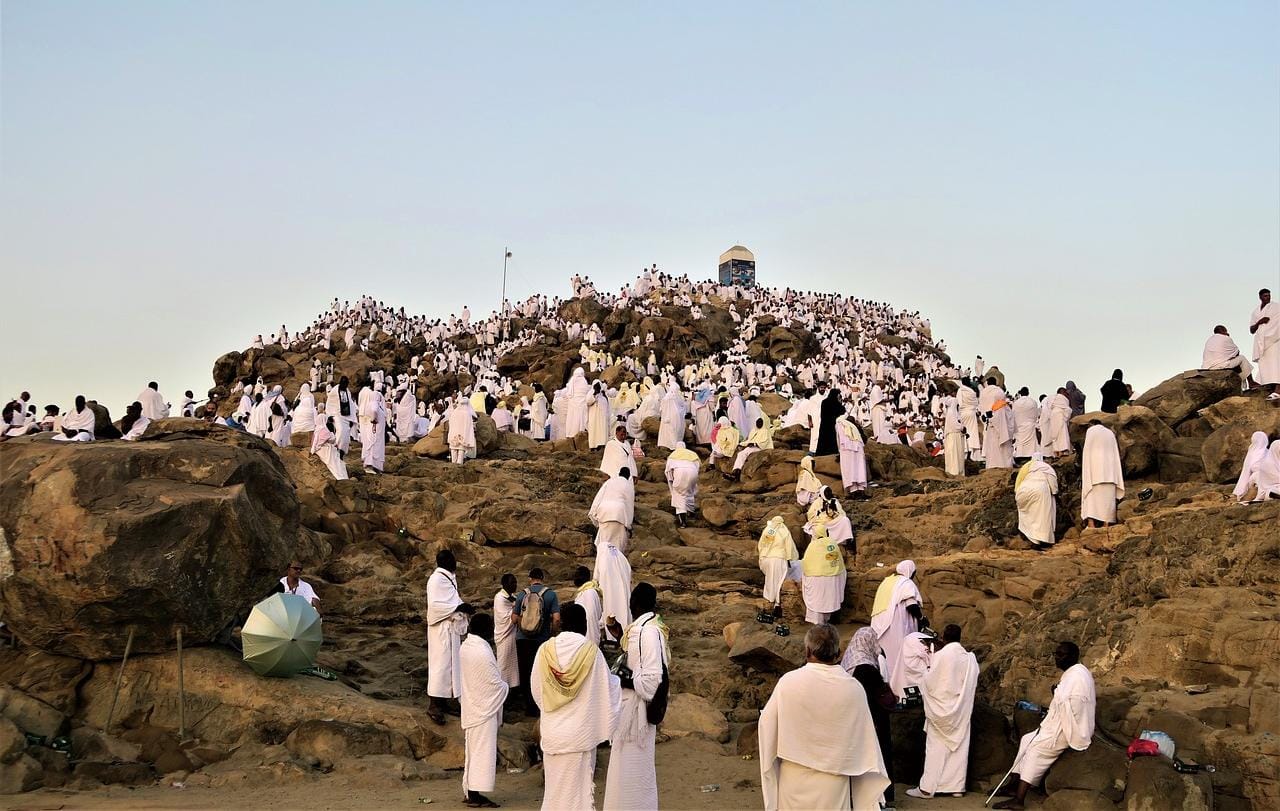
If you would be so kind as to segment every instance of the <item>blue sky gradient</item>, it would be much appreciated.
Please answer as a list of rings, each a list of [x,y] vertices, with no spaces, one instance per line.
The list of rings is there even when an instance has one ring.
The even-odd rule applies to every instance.
[[[0,395],[30,389],[38,403],[68,404],[77,392],[101,399],[116,415],[151,378],[175,401],[183,389],[207,390],[212,360],[263,332],[303,326],[332,299],[369,293],[412,311],[446,316],[464,305],[484,314],[498,303],[503,246],[514,251],[508,295],[565,294],[574,272],[614,289],[646,265],[709,279],[720,251],[739,241],[757,252],[762,283],[856,294],[924,312],[962,361],[979,353],[1039,393],[1073,377],[1090,396],[1117,365],[1138,390],[1195,364],[1214,323],[1225,323],[1247,352],[1247,319],[1259,286],[1280,287],[1280,6],[1273,2],[1076,4],[698,3],[634,7],[561,3],[5,2],[0,13],[0,259],[7,281],[2,313],[10,348],[0,365]]]

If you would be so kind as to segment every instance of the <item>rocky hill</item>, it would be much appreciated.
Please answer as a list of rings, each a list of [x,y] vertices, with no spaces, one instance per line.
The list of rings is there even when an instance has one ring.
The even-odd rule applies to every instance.
[[[564,595],[574,567],[592,552],[587,506],[603,478],[582,437],[545,444],[502,433],[480,417],[480,458],[459,467],[433,458],[425,444],[389,446],[385,475],[364,476],[353,453],[349,480],[337,481],[309,454],[194,420],[158,420],[137,445],[105,441],[79,447],[27,438],[4,443],[0,456],[0,612],[19,643],[0,658],[0,791],[102,790],[103,784],[150,785],[161,779],[212,792],[280,784],[350,786],[354,780],[428,780],[462,767],[461,730],[426,720],[424,590],[438,548],[455,550],[464,599],[487,606],[502,574],[541,566]],[[1013,706],[1022,697],[1046,705],[1055,679],[1051,653],[1057,639],[1075,639],[1098,682],[1100,742],[1064,757],[1049,775],[1046,808],[1272,808],[1279,805],[1280,663],[1280,501],[1237,507],[1228,493],[1252,430],[1280,433],[1280,411],[1255,395],[1240,396],[1230,372],[1177,374],[1105,420],[1118,431],[1129,492],[1115,527],[1079,531],[1077,458],[1058,461],[1060,543],[1043,553],[1018,540],[1010,471],[990,471],[950,480],[934,460],[905,446],[868,444],[872,497],[844,504],[858,532],[844,607],[836,617],[845,637],[867,618],[876,584],[903,557],[916,560],[927,612],[935,626],[957,622],[983,666],[970,769],[973,789],[995,784],[1013,759],[1015,734],[1028,722]],[[674,521],[662,472],[665,453],[646,442],[639,478],[631,560],[635,579],[653,582],[673,634],[672,704],[659,749],[695,753],[711,784],[744,772],[739,755],[754,753],[754,722],[779,675],[799,663],[801,633],[782,639],[755,622],[762,582],[754,546],[767,517],[783,514],[798,540],[803,521],[792,492],[805,437],[792,430],[778,434],[778,449],[753,455],[739,482],[703,472],[697,517],[684,529]],[[278,579],[291,556],[300,558],[323,601],[325,643],[320,660],[340,681],[260,679],[214,639]],[[621,353],[637,330],[660,336],[664,362],[680,363],[727,346],[733,325],[719,308],[695,324],[676,312],[642,320],[575,300],[581,318],[601,325]],[[271,348],[224,355],[214,366],[215,393],[247,374],[296,388],[317,355]],[[551,333],[501,359],[505,371],[558,388],[577,359],[577,344]],[[1180,756],[1218,767],[1212,774],[1182,775],[1154,760],[1127,767],[1121,746],[1143,729],[1163,729],[1176,739]],[[331,360],[357,382],[372,368],[403,368],[415,348],[387,339]],[[813,335],[771,324],[752,343],[751,353],[776,359],[814,352]],[[899,783],[911,785],[920,770],[919,715],[894,718]],[[535,728],[517,714],[503,727],[499,754],[505,768],[527,769]],[[693,788],[663,782],[663,807],[714,807]],[[759,801],[748,774],[721,795],[725,808]],[[463,381],[436,374],[420,383],[420,397],[450,394]],[[21,734],[71,737],[71,758]],[[839,476],[836,457],[822,457],[816,470],[830,484]],[[180,681],[174,633],[180,624],[188,646]],[[786,595],[792,627],[803,631],[798,594]],[[133,652],[118,682],[130,628]]]

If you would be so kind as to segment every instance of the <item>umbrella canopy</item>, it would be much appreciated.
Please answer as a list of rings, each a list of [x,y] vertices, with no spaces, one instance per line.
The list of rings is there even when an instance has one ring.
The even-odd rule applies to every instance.
[[[256,604],[242,629],[243,660],[261,676],[290,676],[313,665],[322,640],[321,617],[305,598],[293,594],[277,593]]]

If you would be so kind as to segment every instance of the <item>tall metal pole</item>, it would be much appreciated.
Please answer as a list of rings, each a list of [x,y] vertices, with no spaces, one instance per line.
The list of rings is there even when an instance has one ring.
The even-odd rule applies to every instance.
[[[505,293],[508,261],[510,257],[510,252],[508,248],[504,246],[504,260],[502,286],[502,293],[499,310],[500,317],[502,316],[506,298]]]

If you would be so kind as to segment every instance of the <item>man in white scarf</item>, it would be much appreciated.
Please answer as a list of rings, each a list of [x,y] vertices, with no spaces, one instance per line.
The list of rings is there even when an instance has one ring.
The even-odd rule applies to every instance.
[[[1011,772],[1020,778],[1013,798],[995,805],[994,809],[1021,809],[1028,791],[1039,783],[1060,754],[1068,748],[1083,751],[1089,747],[1095,727],[1096,693],[1093,677],[1087,668],[1079,662],[1079,650],[1075,643],[1063,640],[1054,651],[1055,666],[1065,672],[1054,689],[1052,701],[1044,719],[1036,730],[1023,736]]]
[[[137,396],[136,401],[142,405],[142,415],[150,421],[169,417],[169,405],[158,391],[158,384],[153,381]]]
[[[961,422],[964,428],[966,439],[966,446],[972,460],[977,461],[982,461],[982,437],[979,426],[978,410],[978,394],[972,387],[968,378],[963,378],[957,392],[957,405]]]
[[[1241,388],[1244,392],[1256,384],[1252,377],[1253,367],[1230,336],[1226,327],[1218,324],[1204,346],[1200,370],[1237,369],[1241,380]]]
[[[582,606],[570,603],[562,608],[560,633],[540,646],[535,657],[531,675],[531,696],[540,710],[540,745],[544,760],[544,786],[543,811],[594,811],[594,775],[597,747],[612,737],[618,724],[621,707],[621,691],[619,679],[610,673],[603,655],[586,637],[586,617]]]
[[[459,663],[459,648],[467,627],[467,618],[474,610],[462,600],[457,583],[457,563],[452,551],[445,549],[436,554],[436,568],[427,580],[427,632],[428,678],[427,692],[430,703],[427,713],[435,723],[444,725],[444,714],[448,709],[448,699],[458,698],[461,691],[461,671]]]
[[[870,625],[875,630],[885,655],[889,673],[888,682],[895,695],[901,698],[905,695],[905,685],[906,674],[902,656],[903,644],[908,635],[917,631],[922,613],[922,596],[913,578],[917,568],[912,560],[903,560],[896,565],[895,572],[884,579],[878,587],[874,599]]]
[[[417,399],[412,389],[408,389],[402,394],[395,407],[395,431],[397,439],[401,442],[410,442],[417,438],[416,430],[417,422]]]
[[[924,767],[918,788],[907,790],[909,797],[926,798],[939,794],[961,795],[965,792],[973,708],[979,672],[979,666],[975,656],[960,645],[961,631],[959,625],[946,625],[942,637],[943,646],[932,654],[930,668],[920,684],[925,716],[926,745]]]
[[[1058,491],[1058,481],[1055,469],[1043,461],[1042,453],[1036,452],[1020,469],[1015,482],[1014,492],[1018,513],[1018,530],[1030,541],[1039,546],[1047,546],[1055,543],[1056,515],[1056,495]]]
[[[656,612],[657,591],[651,584],[638,583],[630,596],[630,610],[635,619],[625,630],[616,622],[610,627],[610,634],[618,638],[626,656],[626,666],[631,672],[631,678],[621,680],[621,701],[618,725],[611,739],[611,751],[603,808],[608,809],[658,810],[658,798],[655,762],[656,726],[647,720],[647,706],[654,698],[662,680],[664,668],[669,671],[670,663],[666,627]]]
[[[630,439],[628,438],[625,425],[621,423],[615,423],[614,430],[614,437],[605,444],[599,470],[612,478],[621,468],[629,468],[632,477],[637,476],[637,468]]]
[[[463,783],[464,803],[470,807],[497,807],[480,792],[494,790],[496,774],[498,732],[501,725],[503,704],[509,692],[509,685],[504,679],[490,643],[494,630],[494,621],[489,615],[481,613],[471,617],[466,638],[460,643],[459,658],[461,677],[461,726],[464,732],[464,760]]]
[[[672,506],[675,511],[678,522],[682,527],[686,526],[686,515],[696,509],[698,486],[698,479],[701,466],[700,459],[696,453],[686,448],[683,441],[676,443],[676,447],[669,455],[664,468],[665,477],[668,483]]]
[[[1116,502],[1124,497],[1124,483],[1121,459],[1115,434],[1098,420],[1093,420],[1085,435],[1082,453],[1081,484],[1081,514],[1088,527],[1116,523]]]
[[[806,665],[782,676],[760,716],[758,728],[761,780],[765,811],[785,811],[789,809],[850,809],[868,811],[878,809],[881,795],[890,784],[878,743],[864,689],[839,664],[841,653],[838,631],[828,624],[811,627],[805,637]]]
[[[1048,455],[1052,458],[1071,453],[1072,448],[1069,435],[1069,428],[1072,409],[1065,387],[1060,387],[1052,397],[1048,399],[1046,408],[1047,418],[1042,411],[1042,418],[1045,422],[1047,431],[1042,431],[1041,442]]]
[[[1252,357],[1257,364],[1256,379],[1261,386],[1270,385],[1272,390],[1267,400],[1280,400],[1280,303],[1273,302],[1270,289],[1259,290],[1260,305],[1250,314],[1250,333],[1254,336]]]
[[[945,473],[949,476],[965,477],[965,458],[966,444],[964,427],[960,419],[958,407],[955,398],[947,397],[943,406],[944,418],[944,455]]]
[[[500,582],[500,588],[494,598],[494,638],[496,658],[504,680],[509,687],[518,687],[521,683],[516,648],[516,621],[513,613],[516,600],[515,596],[518,585],[513,573],[503,573]]]
[[[1005,391],[997,383],[995,378],[990,378],[978,397],[978,411],[986,421],[983,436],[982,454],[987,469],[1012,467],[1014,452],[1014,441],[1013,419],[1010,401]]]

